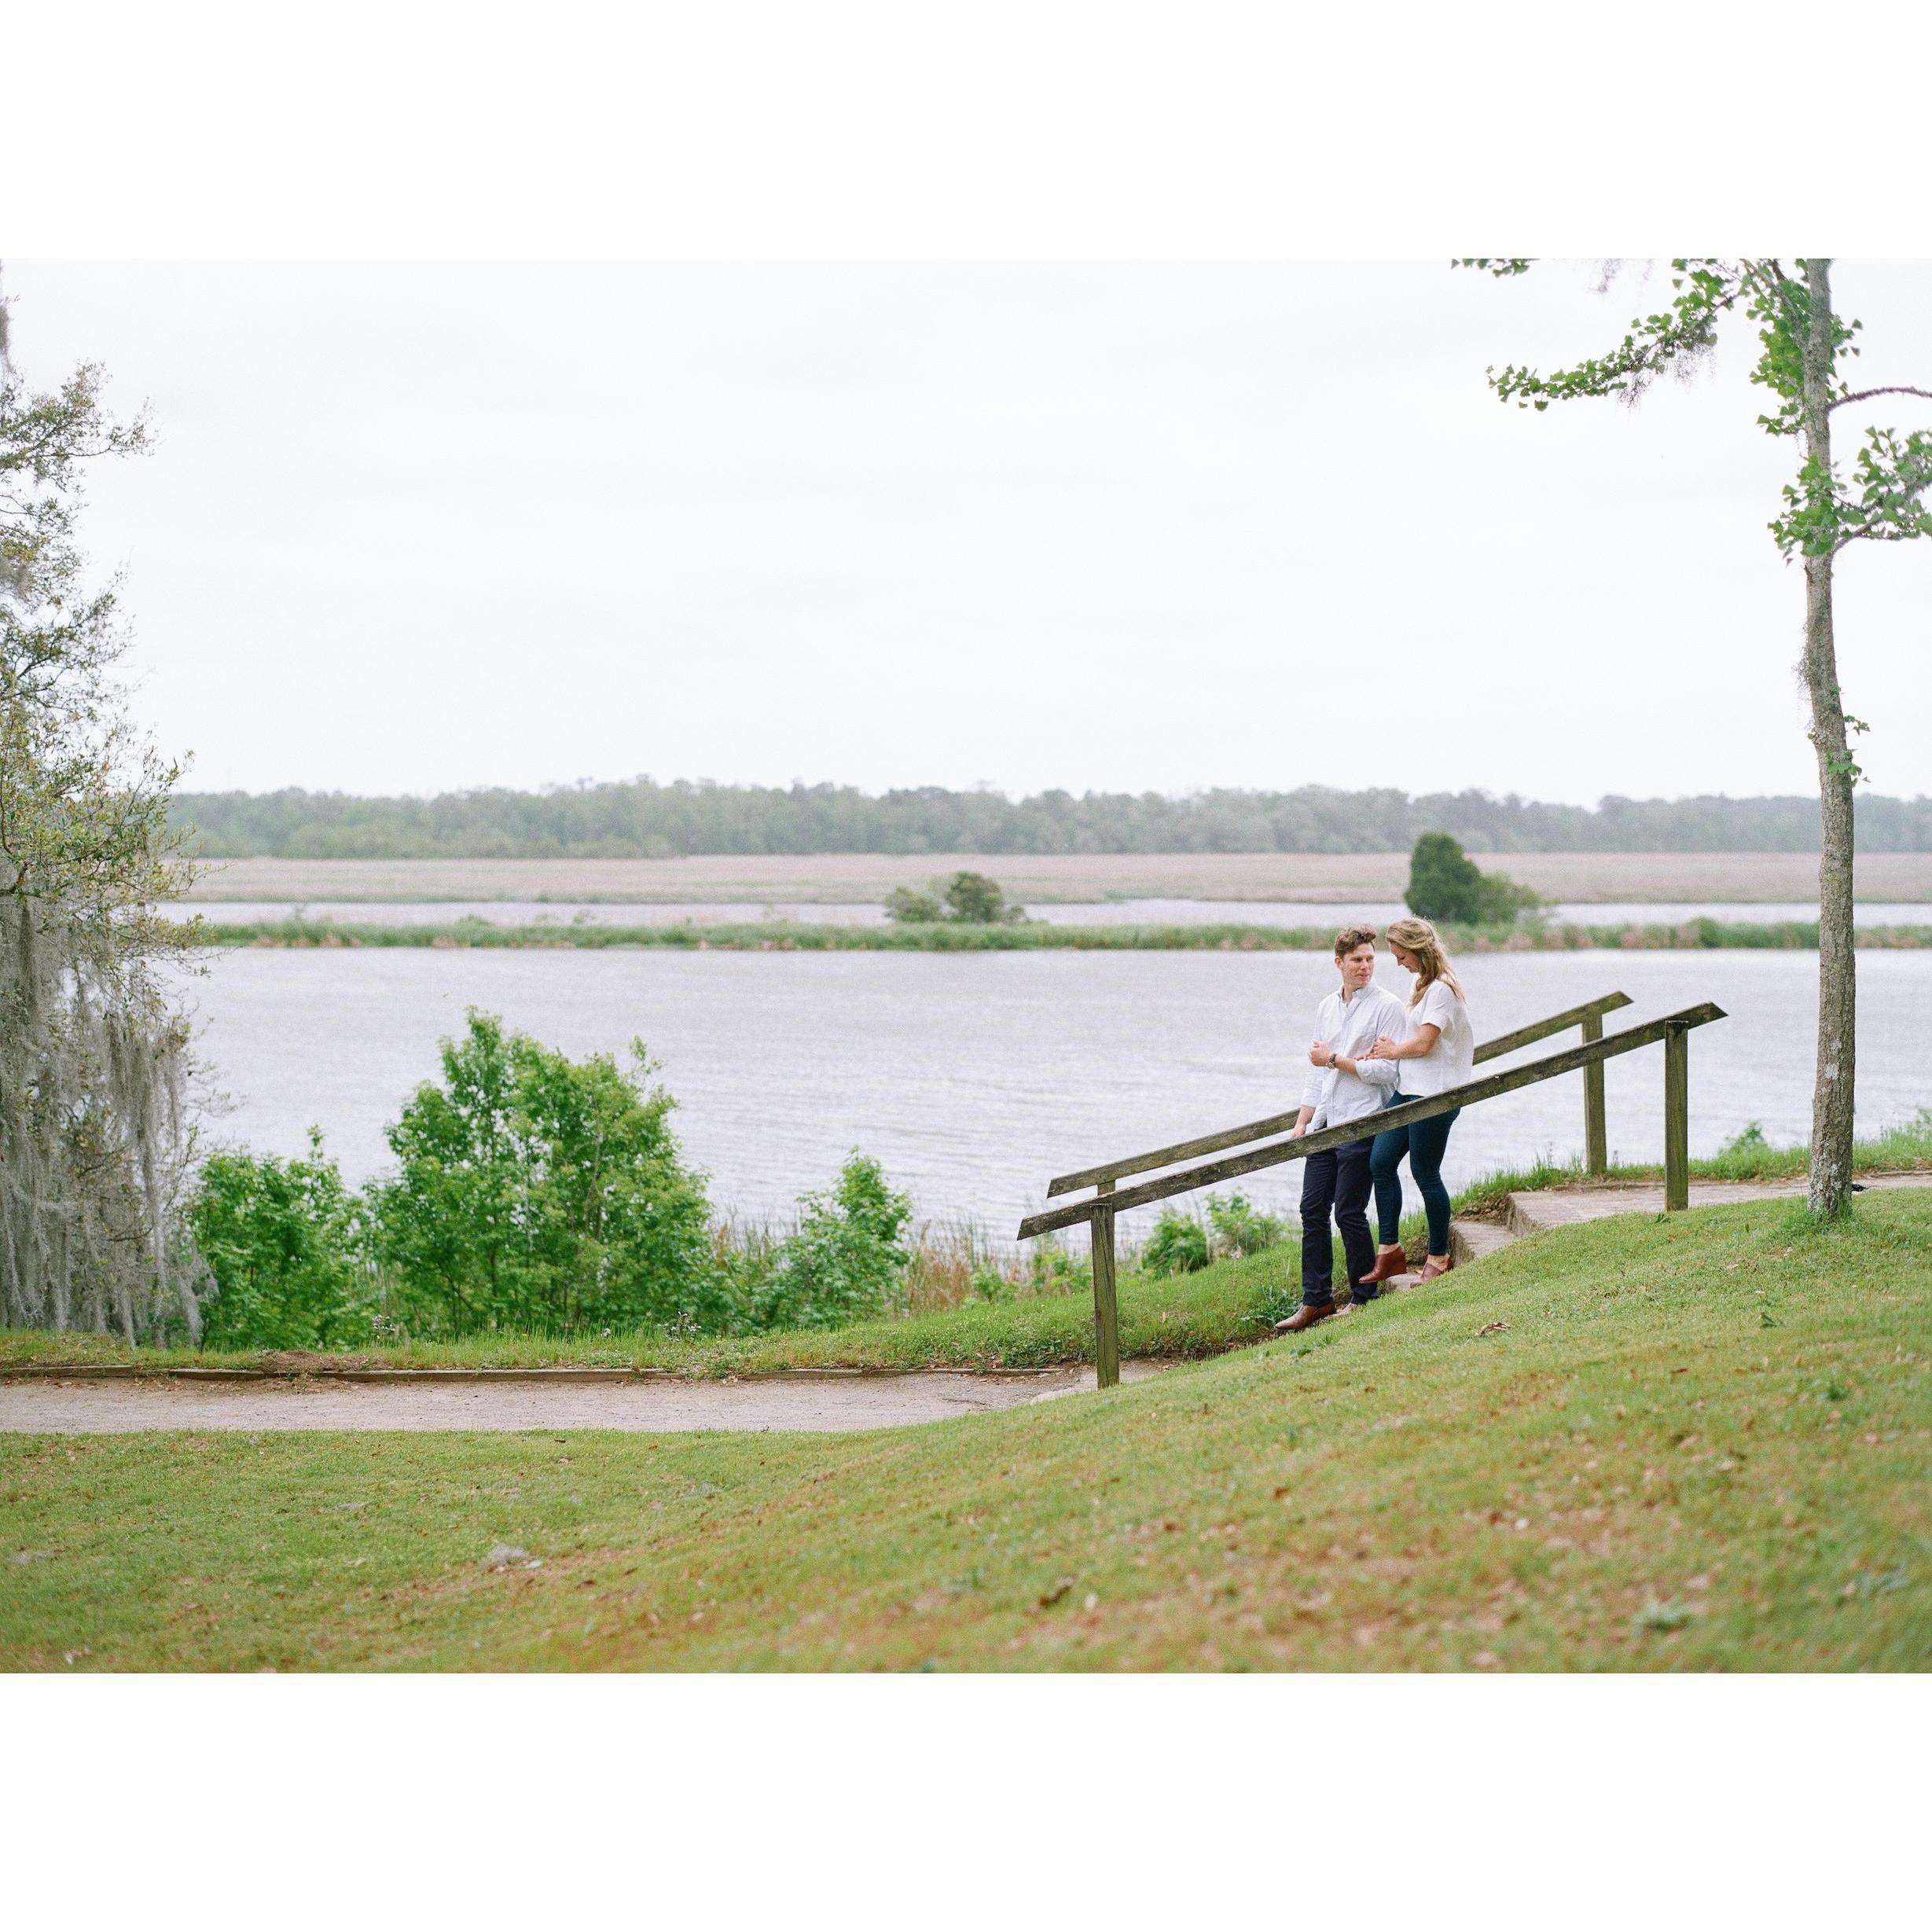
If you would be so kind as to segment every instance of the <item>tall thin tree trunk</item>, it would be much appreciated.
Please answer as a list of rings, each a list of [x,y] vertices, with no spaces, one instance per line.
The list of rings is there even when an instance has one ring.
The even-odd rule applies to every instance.
[[[1806,620],[1803,670],[1812,711],[1811,734],[1818,763],[1821,805],[1819,1011],[1809,1191],[1810,1209],[1827,1217],[1844,1213],[1849,1204],[1854,1127],[1856,964],[1853,903],[1853,782],[1836,664],[1832,610],[1834,553],[1805,556]],[[1807,461],[1824,479],[1831,476],[1830,391],[1833,354],[1829,259],[1809,259],[1805,268],[1809,314],[1802,343],[1804,438]]]

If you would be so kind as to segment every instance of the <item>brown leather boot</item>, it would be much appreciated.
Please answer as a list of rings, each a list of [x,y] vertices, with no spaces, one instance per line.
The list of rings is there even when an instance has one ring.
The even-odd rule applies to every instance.
[[[1361,1285],[1372,1287],[1410,1272],[1410,1266],[1405,1251],[1398,1247],[1387,1252],[1378,1254],[1375,1267],[1362,1280]]]
[[[1335,1304],[1331,1302],[1326,1304],[1312,1306],[1305,1304],[1291,1317],[1275,1324],[1275,1333],[1290,1333],[1303,1331],[1323,1320],[1334,1317],[1337,1312]]]

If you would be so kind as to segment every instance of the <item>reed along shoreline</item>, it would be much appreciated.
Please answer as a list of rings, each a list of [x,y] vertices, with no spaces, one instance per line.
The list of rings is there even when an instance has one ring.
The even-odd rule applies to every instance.
[[[200,941],[214,947],[382,947],[461,949],[975,953],[1041,950],[1328,952],[1336,929],[1330,925],[1289,927],[1245,924],[1076,926],[1045,924],[850,926],[784,922],[723,924],[495,924],[475,917],[449,923],[405,925],[310,919],[230,923],[203,917],[195,928]],[[1474,953],[1511,951],[1765,949],[1816,950],[1816,922],[1735,923],[1706,917],[1687,921],[1593,925],[1530,920],[1513,927],[1443,927],[1452,950]],[[1869,950],[1932,949],[1932,925],[1860,927],[1856,942]]]

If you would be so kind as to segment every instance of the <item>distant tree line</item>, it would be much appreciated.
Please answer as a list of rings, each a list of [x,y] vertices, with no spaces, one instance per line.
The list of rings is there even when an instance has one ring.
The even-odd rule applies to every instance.
[[[1704,796],[1676,800],[1604,798],[1594,810],[1471,791],[1412,797],[1393,788],[1351,792],[1313,786],[1284,792],[1214,790],[1182,795],[1049,791],[1016,800],[994,791],[919,788],[872,795],[848,786],[754,787],[645,779],[524,792],[494,788],[420,799],[286,790],[270,793],[177,794],[171,806],[176,826],[195,832],[195,850],[209,858],[269,855],[295,858],[624,858],[736,854],[1015,854],[1409,851],[1423,832],[1447,832],[1475,852],[1593,850],[1816,850],[1820,834],[1816,798]],[[1865,850],[1932,850],[1932,798],[1860,798],[1858,843]]]

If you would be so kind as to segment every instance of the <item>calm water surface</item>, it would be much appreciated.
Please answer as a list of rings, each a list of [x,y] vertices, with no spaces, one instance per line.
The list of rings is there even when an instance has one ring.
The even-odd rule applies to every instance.
[[[712,1174],[714,1201],[754,1217],[783,1217],[801,1189],[825,1185],[853,1146],[876,1155],[928,1217],[974,1218],[1004,1236],[1054,1174],[1291,1107],[1298,1097],[1312,1011],[1335,974],[1320,955],[1237,953],[791,954],[245,949],[221,957],[192,990],[204,1025],[204,1046],[233,1105],[209,1126],[216,1139],[298,1153],[312,1122],[354,1180],[387,1164],[383,1128],[415,1083],[437,1072],[437,1045],[474,1003],[575,1056],[645,1038],[681,1104],[676,1122],[689,1154]],[[1708,1154],[1754,1119],[1775,1140],[1802,1139],[1809,1130],[1816,964],[1815,953],[1717,952],[1481,955],[1461,964],[1482,1039],[1614,989],[1633,996],[1610,1030],[1710,998],[1731,1016],[1691,1034],[1691,1149]],[[1871,952],[1860,955],[1860,1125],[1901,1121],[1932,1100],[1932,1052],[1923,1039],[1932,954]],[[1581,1148],[1581,1078],[1576,1074],[1468,1111],[1454,1128],[1445,1170],[1452,1185],[1496,1165]],[[1661,1157],[1662,1050],[1654,1045],[1609,1063],[1607,1088],[1612,1152],[1635,1159]],[[1298,1170],[1291,1166],[1249,1190],[1275,1204],[1294,1199]],[[1405,997],[1407,977],[1385,966],[1383,982]]]

